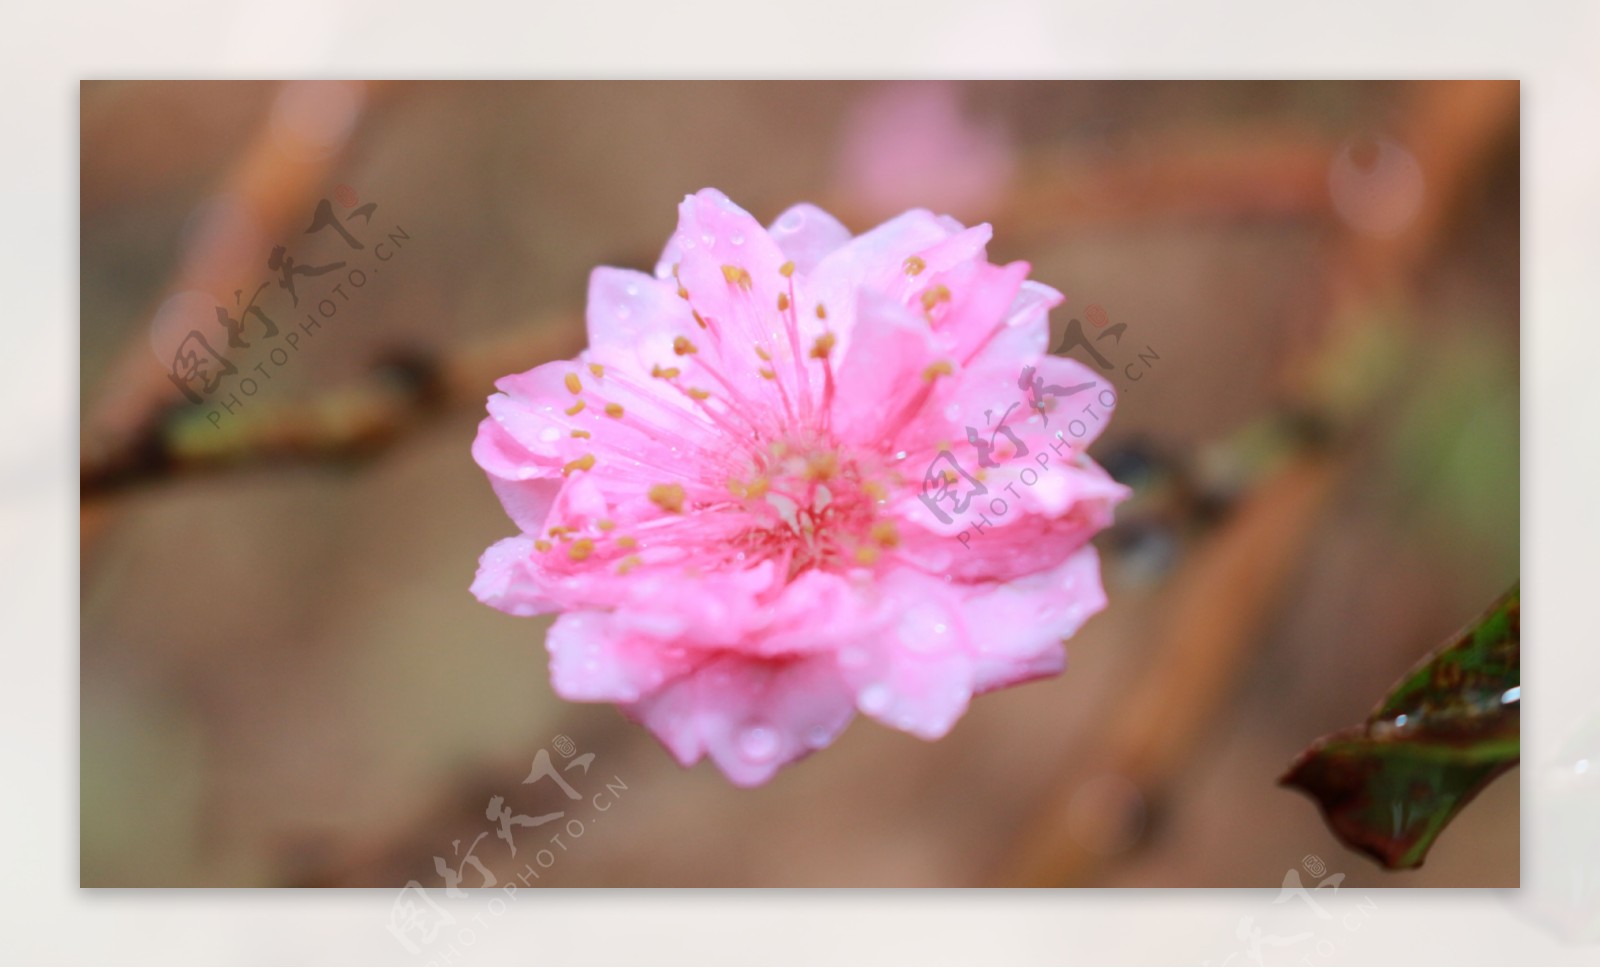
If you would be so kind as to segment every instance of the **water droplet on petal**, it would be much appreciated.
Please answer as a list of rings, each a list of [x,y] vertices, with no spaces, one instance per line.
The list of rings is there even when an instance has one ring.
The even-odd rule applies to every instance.
[[[878,714],[887,709],[892,698],[889,688],[881,683],[874,683],[864,688],[859,694],[858,699],[861,709],[869,714]]]
[[[741,754],[753,763],[761,763],[769,761],[777,754],[779,747],[779,738],[775,729],[762,725],[755,725],[744,728],[739,734],[738,743]]]
[[[745,240],[742,234],[735,233],[729,237],[729,243],[735,246],[739,246],[743,244]]]
[[[820,749],[828,745],[831,739],[831,732],[828,728],[821,726],[815,726],[806,731],[805,738],[806,744],[815,749]]]

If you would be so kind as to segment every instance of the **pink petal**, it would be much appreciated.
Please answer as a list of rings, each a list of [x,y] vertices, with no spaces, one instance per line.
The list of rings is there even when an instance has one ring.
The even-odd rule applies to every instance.
[[[690,766],[708,754],[733,784],[753,787],[766,782],[783,766],[830,744],[854,716],[851,695],[835,671],[831,657],[767,660],[727,654],[674,681],[646,699],[623,708],[625,712],[648,727],[683,766]]]
[[[794,262],[797,271],[803,275],[809,275],[825,256],[841,247],[851,239],[851,234],[846,227],[826,211],[809,204],[798,204],[785,211],[771,225],[769,233],[788,259]]]

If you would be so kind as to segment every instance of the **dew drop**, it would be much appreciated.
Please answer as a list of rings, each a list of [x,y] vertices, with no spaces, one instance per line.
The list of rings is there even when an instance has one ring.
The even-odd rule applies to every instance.
[[[753,763],[761,763],[769,761],[777,754],[779,746],[779,737],[775,730],[763,725],[753,725],[743,729],[738,738],[738,744],[741,754]]]
[[[736,234],[731,235],[729,239],[730,245],[739,246],[743,244],[745,240],[742,234],[734,233]]]
[[[889,707],[891,696],[889,689],[881,683],[873,683],[862,690],[858,697],[861,709],[870,714],[879,714]]]
[[[820,749],[828,745],[831,738],[831,731],[824,726],[815,726],[807,730],[805,737],[806,744],[815,749]]]

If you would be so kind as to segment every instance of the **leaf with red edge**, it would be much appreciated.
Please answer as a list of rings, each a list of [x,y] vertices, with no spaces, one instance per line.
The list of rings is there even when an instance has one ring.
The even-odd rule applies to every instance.
[[[1317,801],[1331,830],[1348,846],[1368,854],[1390,869],[1418,868],[1449,821],[1493,779],[1517,764],[1520,753],[1520,591],[1515,585],[1486,614],[1430,656],[1394,688],[1363,724],[1323,737],[1297,757],[1279,783],[1302,790]]]

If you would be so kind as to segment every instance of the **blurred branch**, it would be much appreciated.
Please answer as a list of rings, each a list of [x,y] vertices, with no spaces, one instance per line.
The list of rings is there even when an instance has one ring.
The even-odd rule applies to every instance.
[[[1059,886],[1085,883],[1102,860],[1073,839],[1068,820],[1075,795],[1085,781],[1105,773],[1128,778],[1151,803],[1169,785],[1257,651],[1265,623],[1289,576],[1305,555],[1313,524],[1339,475],[1339,463],[1308,454],[1265,481],[1228,522],[1194,552],[1172,583],[1170,604],[1158,611],[1168,617],[1147,667],[1151,671],[1126,694],[1108,701],[1106,741],[1090,765],[1067,765],[996,869],[993,883],[1009,886]],[[1385,387],[1368,386],[1364,407],[1343,413],[1321,398],[1313,375],[1349,342],[1350,330],[1375,326],[1397,283],[1418,273],[1446,239],[1447,231],[1491,153],[1507,134],[1514,134],[1518,102],[1515,82],[1469,82],[1419,84],[1401,139],[1421,166],[1426,191],[1421,209],[1404,231],[1390,238],[1374,238],[1346,228],[1329,269],[1325,322],[1312,345],[1285,365],[1284,382],[1313,418],[1334,428],[1361,418]],[[1100,817],[1095,820],[1114,830],[1119,818]]]
[[[153,366],[142,338],[135,341],[107,381],[108,391],[86,426],[80,477],[84,502],[101,502],[131,487],[220,470],[369,456],[424,423],[424,416],[454,406],[479,407],[496,377],[570,355],[582,348],[581,327],[557,325],[430,357],[408,352],[403,370],[425,378],[394,381],[384,366],[368,381],[310,401],[262,406],[256,420],[231,419],[240,429],[223,434],[194,432],[198,414],[181,406],[159,366]],[[1085,158],[1062,152],[1041,152],[1025,160],[1007,200],[995,217],[1010,245],[1060,234],[1062,227],[1145,218],[1218,217],[1309,217],[1326,212],[1325,170],[1331,146],[1296,129],[1259,129],[1218,133],[1178,133],[1156,140],[1134,165],[1123,158]],[[332,162],[283,170],[265,135],[246,151],[228,184],[281,225],[302,205]],[[245,267],[229,264],[216,269],[217,285],[229,288]],[[872,218],[841,203],[834,208],[849,224],[866,225]],[[193,267],[182,266],[177,278],[188,278]]]
[[[1043,799],[1045,805],[1022,830],[990,882],[1002,886],[1070,886],[1083,883],[1102,859],[1084,847],[1072,834],[1065,818],[1081,781],[1106,774],[1125,778],[1153,799],[1181,766],[1197,737],[1195,728],[1217,712],[1277,601],[1343,467],[1322,455],[1305,455],[1271,477],[1181,567],[1167,591],[1158,648],[1143,677],[1107,701],[1106,731],[1097,738],[1094,758],[1075,765]]]

